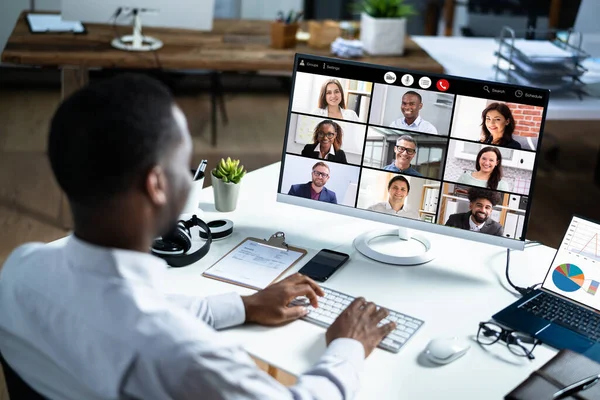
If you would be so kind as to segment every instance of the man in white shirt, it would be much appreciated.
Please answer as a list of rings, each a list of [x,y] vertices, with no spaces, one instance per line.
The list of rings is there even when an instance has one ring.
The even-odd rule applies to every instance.
[[[402,98],[401,111],[404,117],[397,119],[391,123],[390,127],[410,130],[425,133],[438,134],[437,129],[429,122],[423,119],[419,114],[423,106],[421,95],[415,91],[407,91]]]
[[[166,262],[148,253],[154,238],[172,230],[184,205],[191,185],[190,164],[192,145],[185,117],[164,85],[144,76],[122,75],[82,89],[62,103],[52,119],[47,150],[54,175],[69,199],[75,227],[73,235],[51,244],[31,243],[19,247],[10,255],[0,273],[0,351],[11,368],[34,390],[51,399],[316,399],[352,398],[358,389],[358,378],[366,356],[396,326],[392,323],[376,327],[388,312],[361,298],[352,303],[328,329],[325,337],[328,348],[316,365],[301,376],[295,386],[287,388],[256,367],[245,351],[237,344],[223,338],[216,330],[244,323],[278,325],[302,317],[307,311],[301,306],[287,307],[297,296],[306,296],[315,308],[324,291],[313,281],[299,273],[252,295],[243,296],[233,293],[207,297],[166,296],[161,288],[167,268]]]
[[[368,210],[371,210],[408,218],[419,219],[417,211],[409,210],[405,204],[406,199],[410,191],[410,184],[407,178],[401,175],[396,175],[389,180],[388,185],[388,201],[380,202],[368,207]]]

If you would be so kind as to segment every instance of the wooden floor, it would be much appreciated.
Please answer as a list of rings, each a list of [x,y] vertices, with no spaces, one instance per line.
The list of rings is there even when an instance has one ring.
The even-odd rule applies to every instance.
[[[4,74],[0,81],[0,265],[15,246],[32,241],[47,242],[64,236],[66,232],[53,224],[59,208],[59,190],[51,174],[45,152],[48,121],[59,102],[60,92],[52,74],[48,83],[31,84],[19,89],[7,84],[10,80]],[[194,166],[205,157],[211,166],[222,157],[230,156],[240,158],[250,171],[278,161],[281,155],[289,96],[277,80],[248,82],[248,78],[240,77],[228,81],[234,90],[238,86],[246,91],[239,93],[227,93],[226,98],[229,125],[219,125],[218,144],[215,148],[209,145],[209,98],[206,92],[199,92],[195,86],[180,83],[177,92],[177,101],[187,116],[194,143]],[[593,183],[593,172],[600,143],[600,125],[596,122],[548,122],[546,126],[547,138],[541,147],[546,156],[541,162],[532,199],[532,209],[527,239],[540,241],[548,246],[557,247],[573,213],[600,220],[600,188]],[[294,381],[293,377],[280,373],[281,380],[288,384]],[[256,86],[257,82],[269,89],[260,91],[245,90]],[[547,154],[551,146],[560,149],[558,155]]]

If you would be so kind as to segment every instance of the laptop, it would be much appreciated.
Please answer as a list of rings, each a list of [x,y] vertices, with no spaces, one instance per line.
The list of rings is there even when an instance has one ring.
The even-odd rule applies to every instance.
[[[500,324],[518,331],[526,333],[557,349],[568,349],[583,354],[596,361],[600,361],[600,224],[580,216],[574,215],[545,277],[542,286],[491,317]]]

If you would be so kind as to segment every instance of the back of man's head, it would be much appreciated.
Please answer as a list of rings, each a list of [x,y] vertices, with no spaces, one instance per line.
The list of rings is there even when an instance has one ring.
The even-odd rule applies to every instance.
[[[76,92],[61,104],[52,119],[48,142],[48,153],[52,169],[59,184],[71,201],[84,206],[91,206],[128,191],[137,185],[142,185],[146,173],[180,140],[173,114],[174,100],[168,89],[158,81],[142,75],[124,74],[86,87]]]

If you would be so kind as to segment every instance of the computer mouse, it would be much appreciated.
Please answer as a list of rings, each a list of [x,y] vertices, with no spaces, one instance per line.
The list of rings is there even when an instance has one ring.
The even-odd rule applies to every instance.
[[[433,362],[439,364],[447,364],[463,356],[471,347],[465,340],[455,337],[451,338],[437,338],[430,341],[425,349],[425,353],[428,359]]]

